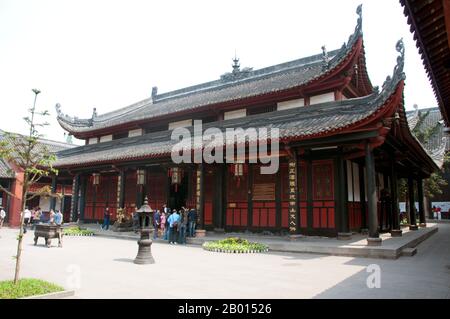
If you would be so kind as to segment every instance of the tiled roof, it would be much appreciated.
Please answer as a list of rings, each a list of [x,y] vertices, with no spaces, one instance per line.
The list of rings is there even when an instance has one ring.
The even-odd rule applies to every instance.
[[[245,70],[235,73],[228,73],[218,80],[166,93],[162,94],[156,94],[151,98],[139,102],[130,106],[108,113],[101,115],[94,113],[92,119],[82,119],[72,118],[61,113],[60,106],[57,104],[58,121],[62,127],[72,133],[78,133],[87,132],[131,122],[149,119],[183,111],[188,111],[211,105],[267,94],[299,87],[329,74],[346,59],[353,50],[358,40],[362,35],[362,26],[361,9],[359,6],[358,10],[359,18],[355,31],[350,37],[347,43],[340,49],[329,52],[327,57],[325,53],[257,70]]]
[[[397,89],[399,84],[405,77],[403,70],[404,59],[403,50],[403,45],[397,45],[401,54],[398,60],[398,64],[392,77],[388,77],[381,93],[376,92],[365,97],[325,103],[304,107],[249,116],[241,118],[205,124],[203,130],[213,126],[224,132],[226,128],[279,128],[280,139],[294,139],[311,138],[318,135],[330,135],[337,134],[343,129],[369,118],[378,112]],[[97,144],[87,145],[64,151],[58,153],[58,158],[55,167],[73,166],[91,164],[108,163],[119,160],[124,161],[149,157],[158,157],[170,155],[172,147],[179,142],[171,139],[172,131],[163,131],[130,138],[126,138]],[[187,139],[183,142],[190,148],[197,148],[191,140]],[[265,136],[259,135],[257,138],[265,140]]]
[[[38,142],[35,148],[34,147],[34,152],[38,153],[44,151],[44,147],[51,153],[55,154],[60,151],[75,147],[77,145],[69,144],[65,143],[41,138]],[[5,140],[10,144],[14,143],[14,138],[18,141],[26,136],[20,134],[7,132],[0,130],[0,142]],[[0,159],[0,166],[2,161],[5,161],[2,159]],[[1,167],[0,170],[1,172]]]
[[[14,172],[11,169],[7,162],[0,158],[0,178],[14,178],[15,176]]]
[[[445,152],[450,150],[450,139],[444,131],[444,124],[442,115],[438,106],[433,108],[418,109],[416,110],[406,112],[409,126],[412,131],[417,130],[422,132],[426,132],[428,130],[433,130],[437,125],[439,126],[434,133],[430,136],[429,140],[424,142],[424,148],[431,154],[438,152],[443,148]],[[421,116],[424,117],[422,121],[419,120]]]

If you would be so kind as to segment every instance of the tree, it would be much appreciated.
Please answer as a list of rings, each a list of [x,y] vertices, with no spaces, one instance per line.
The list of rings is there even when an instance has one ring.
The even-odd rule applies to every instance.
[[[14,283],[17,283],[19,279],[23,237],[24,212],[27,201],[33,199],[34,197],[43,195],[55,197],[57,195],[51,194],[51,187],[45,186],[33,194],[28,194],[30,187],[38,182],[43,177],[52,174],[57,174],[57,170],[51,166],[55,160],[55,155],[51,153],[45,144],[39,142],[40,135],[37,129],[49,124],[46,122],[35,123],[35,116],[49,116],[48,111],[36,112],[36,102],[38,94],[41,93],[38,89],[32,89],[35,95],[33,105],[28,111],[29,115],[23,119],[27,124],[29,128],[29,133],[27,137],[19,134],[5,133],[4,137],[0,142],[0,156],[5,159],[10,163],[19,171],[24,174],[23,181],[21,182],[22,190],[22,210],[20,213],[20,226],[17,249]],[[0,186],[0,189],[6,191],[12,196],[12,194]]]

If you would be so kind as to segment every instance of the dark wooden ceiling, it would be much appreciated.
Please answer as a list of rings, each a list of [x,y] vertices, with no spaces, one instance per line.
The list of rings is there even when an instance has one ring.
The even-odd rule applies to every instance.
[[[449,46],[450,24],[450,0],[400,0],[401,5],[404,7],[404,13],[408,19],[408,23],[416,41],[417,46],[424,62],[425,68],[434,90],[439,106],[447,127],[450,127],[450,50]]]

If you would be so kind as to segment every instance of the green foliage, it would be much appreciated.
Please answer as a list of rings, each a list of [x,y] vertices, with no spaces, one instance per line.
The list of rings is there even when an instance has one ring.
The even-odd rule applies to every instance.
[[[233,252],[239,253],[256,252],[260,252],[267,251],[268,247],[267,245],[255,242],[249,242],[248,240],[236,237],[230,237],[225,239],[216,241],[206,242],[203,244],[203,248],[210,251]]]
[[[27,297],[56,292],[65,290],[59,286],[42,280],[36,279],[20,279],[16,285],[13,281],[0,281],[0,299],[13,299]]]
[[[443,193],[442,191],[442,187],[444,187],[448,185],[446,181],[442,176],[441,172],[436,172],[438,173],[432,173],[430,177],[431,178],[426,179],[424,183],[424,192],[426,197],[432,198],[436,195],[439,195]]]
[[[77,226],[73,226],[73,227],[64,228],[63,230],[63,234],[65,235],[72,236],[90,236],[94,235],[94,232],[89,230],[83,229]]]

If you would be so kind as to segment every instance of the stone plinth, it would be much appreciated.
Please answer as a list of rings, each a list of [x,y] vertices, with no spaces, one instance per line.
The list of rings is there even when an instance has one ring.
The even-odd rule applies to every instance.
[[[382,242],[382,239],[380,238],[369,238],[371,237],[367,238],[367,245],[370,246],[381,246]]]
[[[352,233],[350,232],[348,233],[338,233],[337,238],[339,240],[351,240],[352,238]]]
[[[402,235],[402,230],[391,230],[391,232],[390,232],[392,237],[401,237]]]

